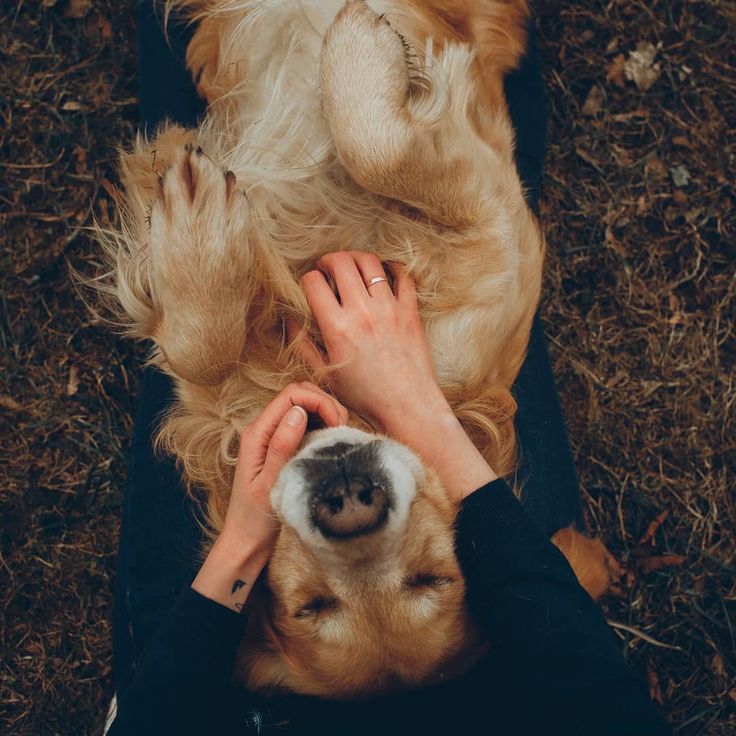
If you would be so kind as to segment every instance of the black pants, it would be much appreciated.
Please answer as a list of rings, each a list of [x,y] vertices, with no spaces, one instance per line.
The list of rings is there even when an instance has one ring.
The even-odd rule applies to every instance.
[[[119,692],[130,681],[143,646],[161,618],[165,616],[183,587],[190,584],[197,571],[200,534],[196,519],[197,510],[185,494],[177,471],[171,458],[157,457],[152,450],[152,438],[159,415],[173,399],[171,381],[161,373],[147,367],[141,378],[139,406],[135,423],[125,495],[115,591],[113,631],[115,687]],[[519,478],[523,489],[522,502],[539,525],[550,534],[572,523],[580,523],[581,510],[578,483],[540,322],[535,318],[528,354],[514,388],[519,407],[516,421],[520,450]],[[170,27],[168,45],[149,1],[139,5],[141,122],[150,134],[164,118],[194,127],[203,110],[182,60],[190,32],[180,27]],[[545,101],[536,38],[532,32],[528,52],[519,70],[507,77],[506,94],[517,137],[516,160],[531,206],[536,208],[542,171],[545,145]]]

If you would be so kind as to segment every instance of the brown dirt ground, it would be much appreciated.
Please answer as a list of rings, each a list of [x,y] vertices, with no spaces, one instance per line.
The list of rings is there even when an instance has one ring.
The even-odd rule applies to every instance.
[[[592,0],[584,3],[544,0],[537,3],[550,100],[550,147],[541,219],[550,245],[544,309],[552,354],[586,498],[590,528],[601,535],[630,570],[619,595],[605,602],[631,665],[644,675],[681,735],[736,733],[734,614],[736,587],[734,468],[734,141],[726,136],[735,127],[736,4],[711,0]],[[70,284],[68,264],[90,273],[97,266],[96,248],[84,229],[93,210],[104,220],[113,209],[102,179],[113,179],[114,142],[131,138],[136,118],[136,38],[133,0],[8,0],[0,7],[0,105],[3,120],[0,135],[0,341],[0,487],[1,533],[0,731],[15,734],[98,734],[111,692],[111,591],[125,461],[141,353],[90,317]],[[625,78],[622,68],[639,42],[657,45],[658,78],[647,92]],[[649,542],[640,540],[660,513],[669,512]]]

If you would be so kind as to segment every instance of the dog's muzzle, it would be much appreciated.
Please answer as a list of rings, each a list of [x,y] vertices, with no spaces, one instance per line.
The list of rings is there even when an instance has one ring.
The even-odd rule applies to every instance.
[[[385,524],[391,508],[391,485],[388,475],[382,467],[380,455],[380,439],[373,442],[357,445],[341,442],[317,450],[314,457],[300,460],[299,464],[307,482],[311,519],[314,525],[326,537],[340,539],[352,538],[375,531]]]
[[[390,439],[347,427],[336,427],[312,433],[297,454],[284,468],[272,493],[272,506],[283,522],[294,528],[304,540],[319,548],[380,533],[390,536],[404,528],[417,487],[424,481],[424,470],[418,458],[406,447]]]

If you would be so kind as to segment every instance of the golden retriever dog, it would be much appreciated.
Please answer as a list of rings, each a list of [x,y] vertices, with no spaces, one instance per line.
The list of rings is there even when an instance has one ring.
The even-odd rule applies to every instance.
[[[227,507],[241,430],[290,382],[310,381],[329,386],[329,376],[311,371],[284,330],[287,320],[306,325],[300,337],[318,338],[299,279],[325,253],[348,249],[372,252],[378,261],[403,263],[413,275],[440,385],[467,432],[499,475],[512,473],[515,464],[514,401],[509,391],[523,361],[540,292],[544,245],[537,222],[527,206],[513,158],[514,139],[503,93],[503,79],[524,53],[529,9],[523,0],[178,0],[167,7],[187,13],[197,26],[186,59],[209,111],[196,131],[165,125],[152,140],[139,139],[121,159],[120,226],[99,234],[112,263],[110,288],[134,335],[156,344],[152,361],[175,380],[178,401],[160,428],[159,445],[175,456],[188,483],[205,495],[210,534],[217,535]],[[275,486],[271,505],[283,524],[261,590],[255,594],[235,678],[251,689],[350,698],[427,684],[466,670],[484,649],[466,609],[463,577],[454,553],[454,508],[433,472],[407,448],[375,432],[355,414],[349,427],[312,431]],[[616,565],[603,546],[568,528],[554,537],[592,596],[604,593]]]

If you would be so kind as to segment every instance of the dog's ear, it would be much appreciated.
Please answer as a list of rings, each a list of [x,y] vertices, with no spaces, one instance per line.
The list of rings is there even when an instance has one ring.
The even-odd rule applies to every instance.
[[[277,631],[273,628],[272,595],[264,583],[259,581],[254,588],[248,601],[246,612],[247,621],[246,630],[237,653],[234,668],[234,682],[251,691],[277,692],[285,689],[288,678],[287,659]]]
[[[286,692],[289,672],[279,652],[266,645],[245,641],[242,648],[243,657],[239,652],[235,665],[236,683],[251,691],[260,691],[270,693]]]

